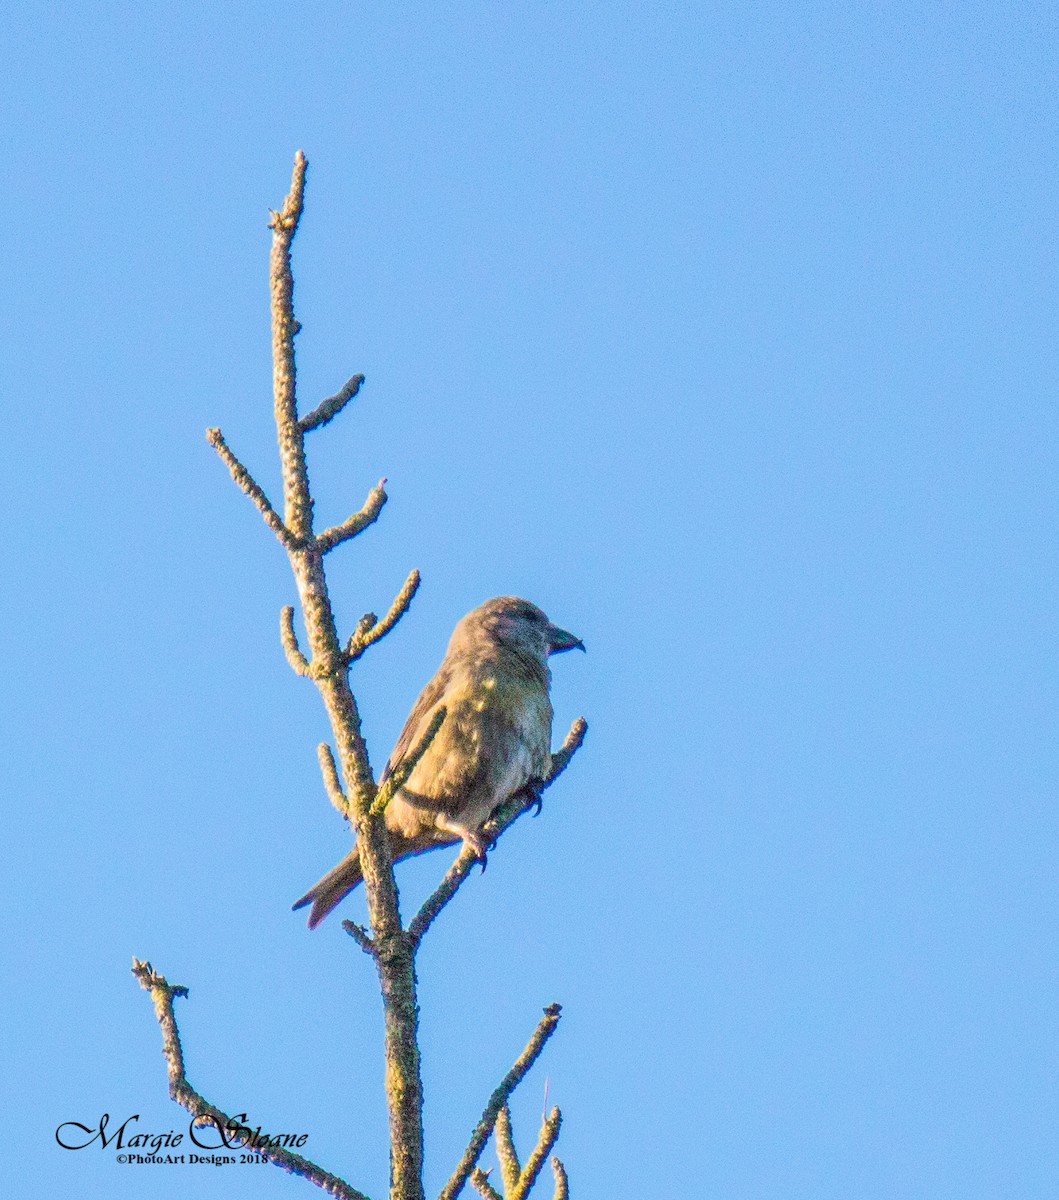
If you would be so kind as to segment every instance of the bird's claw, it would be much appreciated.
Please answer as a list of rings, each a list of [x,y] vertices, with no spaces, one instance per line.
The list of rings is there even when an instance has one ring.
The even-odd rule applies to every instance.
[[[495,840],[487,844],[478,833],[465,833],[464,842],[472,851],[475,859],[480,863],[483,874],[487,865],[487,854],[495,844]]]
[[[530,808],[533,810],[531,814],[535,817],[539,816],[543,807],[543,800],[542,791],[536,787],[527,788],[527,795],[530,802]]]

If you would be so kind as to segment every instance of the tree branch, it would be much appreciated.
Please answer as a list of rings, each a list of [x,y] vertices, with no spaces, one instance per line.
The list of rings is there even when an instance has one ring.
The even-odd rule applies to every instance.
[[[356,396],[365,379],[364,374],[357,374],[350,378],[338,393],[324,401],[314,410],[300,419],[299,424],[303,434],[323,426],[339,414],[349,401]]]
[[[150,963],[133,958],[132,972],[142,987],[150,993],[163,1037],[163,1053],[166,1059],[170,1096],[197,1118],[208,1118],[221,1130],[235,1123],[230,1117],[204,1099],[187,1080],[181,1044],[173,1007],[174,998],[188,996],[187,987],[170,985],[164,977],[154,971]],[[258,1153],[261,1157],[291,1173],[305,1178],[329,1194],[342,1200],[369,1200],[366,1195],[306,1158],[282,1147],[248,1145],[245,1149]]]
[[[280,621],[281,642],[288,662],[294,672],[300,676],[307,677],[311,675],[311,667],[308,661],[302,653],[299,647],[293,621],[294,610],[292,606],[286,606],[281,610]]]
[[[207,440],[228,468],[233,480],[257,507],[265,522],[285,547],[291,549],[296,546],[297,540],[273,508],[266,495],[228,446],[219,428],[209,428],[207,432]]]
[[[300,541],[307,542],[312,536],[312,500],[310,495],[302,432],[297,417],[294,337],[300,327],[295,318],[293,306],[293,275],[291,265],[291,246],[303,210],[305,178],[308,163],[300,150],[295,157],[291,187],[281,210],[273,213],[270,224],[273,234],[270,261],[270,281],[272,328],[273,378],[275,415],[284,483],[286,525]]]
[[[486,840],[494,842],[524,813],[535,806],[539,799],[539,793],[550,787],[566,768],[583,742],[588,726],[584,718],[578,718],[572,726],[560,750],[553,755],[551,769],[548,776],[542,783],[536,793],[519,792],[499,807],[482,827],[482,833]],[[408,934],[417,948],[425,933],[441,911],[453,898],[469,874],[477,859],[472,848],[465,846],[435,891],[424,903],[409,925]]]
[[[506,1196],[510,1196],[518,1185],[521,1174],[521,1167],[514,1143],[511,1119],[510,1108],[505,1104],[498,1114],[494,1134],[499,1162]]]
[[[555,1106],[542,1125],[537,1144],[521,1174],[516,1188],[508,1193],[507,1200],[526,1200],[540,1172],[558,1137],[562,1120],[560,1110]]]
[[[568,1178],[563,1164],[558,1157],[553,1156],[551,1162],[555,1183],[555,1187],[553,1200],[569,1200],[569,1189]]]
[[[342,927],[358,944],[365,953],[374,956],[376,952],[376,946],[368,931],[362,926],[351,920],[342,920]]]
[[[339,525],[331,527],[320,534],[316,539],[317,545],[322,553],[326,553],[356,536],[377,520],[387,500],[385,489],[386,480],[382,479],[371,491],[361,510],[348,518]]]
[[[420,585],[421,579],[419,570],[413,569],[383,620],[379,622],[373,613],[365,614],[347,645],[345,653],[347,660],[350,664],[358,659],[368,647],[376,643],[390,632],[407,611]]]
[[[486,1172],[482,1171],[479,1167],[475,1167],[470,1176],[470,1182],[485,1200],[504,1200],[500,1193],[490,1183]]]
[[[498,1114],[515,1089],[531,1068],[557,1027],[560,1018],[561,1006],[554,1004],[545,1009],[545,1015],[521,1055],[499,1085],[493,1092],[480,1120],[472,1134],[469,1144],[458,1166],[439,1196],[438,1200],[456,1200],[465,1185],[493,1130]]]
[[[285,490],[286,524],[299,542],[288,551],[300,596],[314,679],[329,715],[350,818],[357,828],[357,843],[383,1000],[387,1098],[390,1122],[391,1200],[423,1200],[422,1173],[423,1129],[416,981],[412,948],[401,925],[389,836],[381,819],[370,812],[377,791],[355,698],[349,685],[348,664],[338,636],[323,563],[325,553],[376,519],[386,499],[382,482],[371,494],[362,512],[316,538],[313,534],[313,506],[304,449],[305,431],[297,416],[294,336],[299,326],[294,315],[290,248],[303,207],[306,160],[301,152],[296,156],[291,188],[281,211],[273,216],[270,267],[275,414]],[[328,765],[324,763],[325,784],[331,783]]]
[[[327,743],[321,743],[318,748],[318,756],[325,787],[329,798],[336,809],[347,821],[351,820],[349,801],[342,787],[337,768],[331,748]]]
[[[445,720],[447,713],[445,706],[441,705],[436,710],[424,734],[397,765],[380,788],[371,809],[372,816],[381,816],[392,799],[405,785],[419,762],[430,746]]]

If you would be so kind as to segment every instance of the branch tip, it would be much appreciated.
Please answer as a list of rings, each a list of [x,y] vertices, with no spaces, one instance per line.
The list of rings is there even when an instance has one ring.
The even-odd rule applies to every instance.
[[[324,426],[340,413],[344,408],[358,393],[365,380],[364,374],[356,374],[349,379],[339,392],[322,402],[312,412],[300,418],[299,425],[302,432],[306,433]]]
[[[285,606],[281,611],[280,619],[281,633],[281,642],[289,664],[296,674],[303,677],[309,677],[312,673],[311,665],[300,650],[293,622],[294,610],[292,606]]]
[[[521,1167],[514,1141],[509,1105],[505,1104],[498,1113],[494,1131],[497,1154],[506,1195],[510,1195],[517,1187],[521,1174]]]
[[[187,1081],[179,1033],[173,1009],[173,998],[188,995],[188,988],[171,984],[147,962],[134,958],[132,970],[143,988],[151,994],[163,1039],[163,1051],[166,1061],[171,1097],[196,1118],[207,1118],[219,1129],[233,1126],[233,1119],[203,1098]],[[252,1147],[261,1157],[291,1173],[305,1178],[329,1194],[343,1200],[369,1200],[364,1194],[309,1160],[283,1147],[269,1145]],[[245,1119],[245,1114],[241,1114],[240,1121]]]
[[[386,480],[382,479],[370,492],[361,510],[348,518],[343,522],[324,531],[316,539],[316,544],[323,553],[327,553],[362,532],[377,520],[388,498],[385,488]]]
[[[558,1157],[552,1156],[551,1164],[555,1181],[555,1187],[553,1200],[569,1200],[569,1186],[567,1174],[564,1165]]]
[[[475,1167],[470,1176],[470,1182],[484,1200],[504,1200],[500,1193],[493,1187],[488,1178],[489,1171],[482,1171],[480,1167]]]
[[[455,1200],[465,1185],[493,1131],[499,1112],[507,1103],[511,1094],[529,1071],[558,1025],[560,1005],[552,1005],[545,1009],[545,1014],[521,1055],[493,1093],[472,1136],[461,1161],[440,1194],[438,1200]]]
[[[374,613],[367,613],[361,619],[346,648],[346,659],[350,664],[355,661],[370,647],[388,635],[408,610],[421,582],[421,576],[419,570],[413,568],[385,617],[380,622]]]
[[[298,541],[272,506],[263,490],[254,479],[228,446],[220,429],[214,427],[207,429],[207,440],[227,467],[234,482],[246,494],[259,510],[265,522],[288,551],[295,549],[299,546]]]
[[[525,1200],[535,1183],[543,1166],[552,1150],[558,1137],[562,1121],[560,1110],[555,1106],[543,1122],[535,1148],[521,1173],[518,1184],[514,1191],[509,1193],[508,1200]]]
[[[354,939],[365,953],[374,956],[376,952],[376,944],[366,928],[351,920],[343,920],[342,925],[343,929]]]
[[[325,742],[318,745],[318,756],[326,792],[333,805],[343,818],[350,822],[351,816],[349,801],[343,789],[337,766],[330,745]]]

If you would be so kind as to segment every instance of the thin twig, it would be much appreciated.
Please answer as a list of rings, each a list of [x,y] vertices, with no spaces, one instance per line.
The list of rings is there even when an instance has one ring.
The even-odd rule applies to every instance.
[[[356,536],[377,520],[387,500],[385,489],[386,480],[382,479],[371,491],[361,510],[348,518],[343,522],[324,531],[315,539],[321,552],[326,553]]]
[[[345,930],[358,944],[365,953],[374,956],[376,952],[376,945],[367,929],[351,920],[344,920],[341,925]]]
[[[516,819],[536,805],[540,793],[552,785],[567,766],[583,742],[588,726],[584,718],[578,718],[572,726],[560,750],[553,755],[551,768],[548,776],[535,792],[519,792],[500,806],[482,827],[481,833],[487,842],[495,842]],[[441,911],[453,898],[478,860],[472,847],[465,845],[434,893],[426,900],[407,928],[414,947],[418,946],[427,930]]]
[[[187,1080],[180,1038],[173,1008],[173,998],[188,996],[188,988],[169,984],[163,976],[155,972],[150,963],[133,958],[132,971],[144,989],[150,993],[163,1037],[163,1052],[166,1060],[171,1097],[197,1118],[208,1118],[220,1131],[238,1123],[203,1098]],[[366,1195],[309,1160],[283,1147],[245,1145],[242,1149],[258,1153],[261,1157],[291,1173],[305,1178],[332,1196],[345,1200],[368,1200]]]
[[[356,396],[365,379],[364,374],[357,374],[350,378],[338,393],[324,401],[314,410],[300,419],[299,424],[302,432],[306,433],[323,426],[339,414],[349,401]]]
[[[281,611],[280,619],[281,641],[288,662],[294,672],[300,676],[307,677],[311,675],[311,666],[300,649],[293,621],[294,611],[293,606],[285,606]]]
[[[566,769],[572,759],[583,743],[588,727],[587,722],[583,717],[579,717],[572,725],[559,751],[552,755],[551,768],[541,790],[551,786]]]
[[[513,1138],[510,1109],[506,1104],[499,1112],[494,1132],[497,1153],[506,1195],[509,1196],[517,1188],[521,1174],[521,1168]]]
[[[553,1200],[569,1200],[569,1186],[567,1174],[564,1166],[558,1157],[552,1156],[551,1164],[555,1181],[555,1187]]]
[[[556,1106],[547,1117],[541,1128],[537,1144],[521,1173],[517,1186],[514,1191],[508,1193],[507,1200],[526,1200],[558,1137],[562,1120],[560,1111]]]
[[[485,1200],[504,1200],[500,1193],[493,1187],[488,1178],[488,1173],[481,1170],[481,1168],[475,1167],[470,1176],[470,1181],[473,1186]]]
[[[382,814],[392,799],[404,786],[435,738],[448,714],[445,705],[440,705],[435,711],[424,734],[394,768],[392,772],[379,789],[370,811],[374,817]]]
[[[263,490],[256,482],[228,446],[219,428],[209,428],[207,432],[207,440],[228,468],[233,480],[257,507],[265,522],[285,547],[291,549],[296,547],[297,540],[274,509]]]
[[[561,1009],[557,1003],[545,1009],[545,1014],[523,1052],[491,1096],[475,1129],[461,1161],[439,1196],[439,1200],[454,1200],[460,1194],[479,1158],[492,1132],[499,1112],[534,1063],[558,1025]]]
[[[346,658],[349,663],[356,661],[368,647],[376,643],[390,632],[407,611],[420,585],[421,579],[419,570],[413,569],[381,623],[373,614],[365,614],[346,648]]]
[[[351,820],[350,808],[348,798],[343,790],[336,763],[330,745],[326,743],[321,743],[318,748],[318,756],[325,787],[329,798],[336,809],[347,821]]]

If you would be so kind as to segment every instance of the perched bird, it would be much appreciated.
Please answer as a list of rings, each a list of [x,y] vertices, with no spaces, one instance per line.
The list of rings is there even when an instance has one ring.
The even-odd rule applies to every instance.
[[[484,864],[487,848],[479,829],[498,806],[521,790],[543,780],[549,769],[552,714],[548,658],[551,654],[585,646],[578,637],[550,623],[544,612],[526,600],[499,596],[469,613],[456,625],[443,662],[416,702],[383,773],[384,782],[425,734],[438,707],[444,705],[447,714],[430,745],[384,813],[395,861],[462,840]],[[362,879],[357,847],[292,907],[296,909],[312,903],[308,926],[313,929]]]

